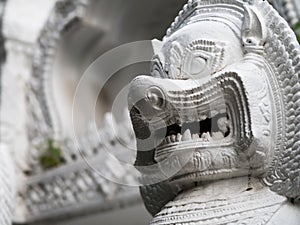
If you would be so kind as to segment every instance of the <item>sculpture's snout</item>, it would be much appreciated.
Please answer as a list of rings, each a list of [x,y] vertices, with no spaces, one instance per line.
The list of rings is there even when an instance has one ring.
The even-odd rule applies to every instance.
[[[132,111],[133,109],[138,111],[145,121],[152,121],[153,123],[153,118],[165,111],[166,111],[167,101],[167,94],[164,87],[161,83],[163,79],[146,76],[139,76],[133,80],[131,84],[129,89],[128,100],[129,110]]]
[[[216,80],[202,79],[204,80],[177,80],[157,78],[146,76],[139,76],[132,81],[129,89],[128,102],[130,111],[139,115],[142,120],[152,125],[154,129],[159,129],[166,125],[171,125],[175,123],[179,125],[186,122],[187,123],[201,120],[201,118],[211,118],[218,114],[222,114],[226,113],[226,107],[223,103],[224,101],[220,86]],[[193,100],[197,97],[197,101]]]

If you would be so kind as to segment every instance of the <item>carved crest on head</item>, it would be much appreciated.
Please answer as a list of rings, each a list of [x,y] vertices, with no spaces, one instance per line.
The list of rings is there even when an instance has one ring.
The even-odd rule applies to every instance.
[[[251,6],[244,5],[244,9],[245,13],[243,25],[242,30],[242,38],[245,49],[246,52],[250,52],[253,51],[253,52],[261,50],[262,51],[266,40],[267,34],[267,28],[265,24],[265,20],[263,18],[260,14],[260,12]]]

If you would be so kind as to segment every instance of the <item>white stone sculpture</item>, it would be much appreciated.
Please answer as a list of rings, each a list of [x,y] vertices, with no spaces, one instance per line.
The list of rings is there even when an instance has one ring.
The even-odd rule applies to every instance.
[[[300,48],[295,36],[285,20],[264,0],[189,0],[171,26],[162,42],[155,42],[157,52],[153,59],[152,76],[139,76],[132,82],[129,94],[129,108],[133,125],[137,139],[138,152],[136,166],[142,173],[145,186],[141,187],[141,193],[147,208],[154,217],[152,224],[300,224],[300,81]]]

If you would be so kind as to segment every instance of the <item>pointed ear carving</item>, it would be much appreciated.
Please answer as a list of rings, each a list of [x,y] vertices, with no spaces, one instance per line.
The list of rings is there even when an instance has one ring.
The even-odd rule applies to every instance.
[[[151,68],[150,72],[153,77],[166,78],[166,74],[164,70],[165,59],[164,56],[161,51],[163,44],[163,42],[159,40],[155,39],[153,39],[152,42],[153,57],[151,61]]]
[[[255,9],[248,5],[244,5],[244,20],[242,30],[242,38],[245,48],[249,47],[252,48],[261,47],[264,45],[267,35],[267,28],[264,22],[264,20],[262,16]]]
[[[159,54],[163,44],[161,43],[163,42],[157,39],[153,39],[151,42],[153,51],[154,53],[154,55]]]

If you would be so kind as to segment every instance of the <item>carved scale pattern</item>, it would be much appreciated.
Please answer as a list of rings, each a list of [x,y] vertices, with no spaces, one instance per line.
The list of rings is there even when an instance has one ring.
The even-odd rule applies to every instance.
[[[197,188],[193,189],[188,197],[183,197],[179,195],[175,200],[167,204],[165,208],[161,212],[156,215],[151,224],[158,224],[162,225],[173,224],[236,224],[255,225],[266,224],[277,211],[285,200],[284,198],[273,193],[265,189],[251,193],[245,194],[239,197],[234,196],[227,198],[220,198],[216,200],[212,200],[203,202],[198,200],[195,196],[191,199],[191,195],[197,195]],[[257,215],[254,218],[253,215]]]
[[[268,26],[268,36],[265,47],[265,52],[266,58],[275,71],[280,88],[281,94],[281,99],[275,99],[278,108],[284,107],[284,115],[277,115],[278,121],[283,120],[284,127],[277,132],[283,136],[277,140],[279,143],[283,141],[284,145],[283,148],[278,148],[279,144],[276,150],[273,167],[269,172],[267,179],[267,183],[271,185],[271,189],[281,194],[291,198],[300,198],[300,80],[300,48],[294,34],[292,33],[287,24],[278,14],[275,10],[271,10],[271,6],[262,1],[258,6],[262,11],[262,15],[266,15],[266,20],[272,22],[266,26]],[[280,100],[285,104],[282,106]],[[273,90],[277,87],[273,86]]]
[[[216,216],[216,214],[220,212],[224,213],[225,210],[221,208],[213,210],[210,212],[203,212],[198,214],[194,212],[191,216],[185,212],[181,215],[177,215],[170,218],[164,218],[160,221],[159,219],[154,220],[151,225],[155,224],[159,225],[178,224],[184,224],[188,225],[192,223],[197,224],[220,224],[233,225],[237,224],[250,225],[265,225],[279,208],[279,206],[270,206],[262,209],[260,208],[254,210],[250,209],[249,211],[243,212],[236,212],[229,215]],[[208,215],[206,214],[210,214],[210,219],[202,219],[204,215]],[[232,207],[231,209],[237,210],[236,208]],[[182,220],[186,220],[186,222],[182,222]],[[253,217],[253,215],[254,214],[257,216]]]

